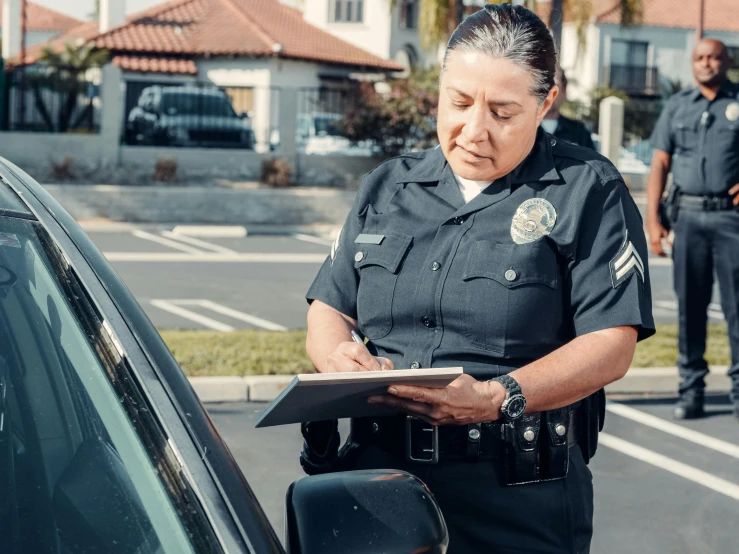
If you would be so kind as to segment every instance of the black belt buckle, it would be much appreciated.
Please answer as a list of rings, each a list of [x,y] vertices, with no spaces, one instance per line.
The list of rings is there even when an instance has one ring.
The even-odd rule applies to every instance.
[[[704,211],[718,211],[720,208],[720,197],[703,197],[703,207]]]
[[[409,462],[429,464],[437,464],[439,460],[439,434],[438,427],[426,423],[419,419],[412,416],[406,416],[406,458]],[[420,433],[419,448],[413,443],[414,431]]]

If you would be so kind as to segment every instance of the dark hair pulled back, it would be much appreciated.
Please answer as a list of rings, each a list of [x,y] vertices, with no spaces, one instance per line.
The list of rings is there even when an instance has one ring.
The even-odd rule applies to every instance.
[[[542,102],[554,85],[557,65],[557,55],[551,33],[541,19],[533,12],[521,6],[513,6],[506,4],[488,5],[464,19],[451,36],[445,52],[443,66],[444,68],[452,51],[476,52],[489,55],[499,59],[506,59],[527,69],[532,77],[532,93]]]

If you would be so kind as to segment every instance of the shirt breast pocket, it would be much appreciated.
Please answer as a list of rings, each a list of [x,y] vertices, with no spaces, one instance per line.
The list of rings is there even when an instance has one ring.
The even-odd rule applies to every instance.
[[[555,252],[546,240],[539,240],[534,242],[521,245],[500,244],[490,241],[479,241],[474,244],[467,261],[463,277],[464,296],[463,318],[467,338],[477,347],[510,357],[526,357],[540,344],[549,343],[556,338],[561,328],[563,308],[558,264]]]
[[[725,145],[730,149],[736,149],[739,145],[739,124],[732,122],[730,122],[719,129],[719,135],[722,146]]]
[[[389,334],[393,326],[392,309],[396,284],[403,261],[412,243],[412,236],[395,233],[385,234],[380,244],[356,244],[355,267],[359,274],[359,284],[357,294],[357,312],[360,329],[369,340],[379,339]]]
[[[684,152],[695,152],[698,148],[698,131],[697,124],[684,119],[678,119],[673,126],[673,131],[677,147]]]

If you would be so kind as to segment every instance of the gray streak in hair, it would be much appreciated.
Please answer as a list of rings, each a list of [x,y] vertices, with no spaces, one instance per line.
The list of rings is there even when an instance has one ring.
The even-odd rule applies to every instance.
[[[500,5],[489,5],[469,16],[459,25],[450,38],[444,55],[442,74],[452,52],[457,51],[486,54],[498,59],[505,59],[526,69],[532,77],[533,84],[531,92],[542,103],[555,83],[555,73],[557,65],[557,55],[551,34],[545,25],[537,15],[522,6]]]

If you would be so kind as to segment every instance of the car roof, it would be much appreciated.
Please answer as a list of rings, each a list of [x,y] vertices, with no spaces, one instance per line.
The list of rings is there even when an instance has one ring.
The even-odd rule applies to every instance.
[[[163,87],[161,90],[163,94],[198,94],[202,95],[225,96],[225,93],[218,89],[210,88],[203,88],[187,86],[180,86],[176,87]]]
[[[18,216],[31,219],[35,219],[33,214],[26,204],[16,192],[7,183],[4,175],[0,172],[0,215],[5,215]]]

